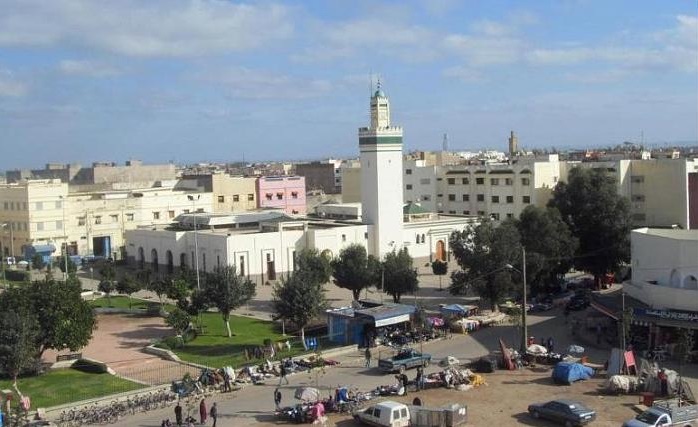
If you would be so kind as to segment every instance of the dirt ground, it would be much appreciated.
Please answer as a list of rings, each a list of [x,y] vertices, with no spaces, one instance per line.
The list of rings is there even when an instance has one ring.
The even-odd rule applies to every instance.
[[[558,425],[542,420],[535,420],[527,414],[528,403],[543,402],[556,398],[566,398],[582,402],[597,411],[597,420],[590,425],[601,427],[616,427],[637,414],[632,407],[639,402],[639,397],[635,395],[608,395],[599,392],[604,382],[604,378],[597,378],[576,383],[570,386],[555,385],[550,378],[551,368],[543,367],[531,370],[527,369],[518,371],[499,371],[485,375],[487,385],[465,391],[458,391],[441,388],[423,391],[419,393],[411,392],[408,396],[390,399],[410,404],[413,398],[419,396],[425,406],[440,406],[450,403],[465,403],[468,407],[468,426],[509,426],[518,425],[541,426],[551,426]],[[328,424],[345,427],[363,425],[345,416],[331,415]],[[279,425],[272,423],[258,424],[268,426]]]

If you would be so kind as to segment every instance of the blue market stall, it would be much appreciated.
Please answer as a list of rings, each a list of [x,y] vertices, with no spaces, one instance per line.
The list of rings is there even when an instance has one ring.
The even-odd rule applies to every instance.
[[[346,345],[353,344],[364,345],[379,334],[385,327],[400,327],[411,321],[416,310],[415,306],[391,303],[378,303],[367,301],[359,301],[363,308],[343,308],[328,310],[328,333],[330,341]]]

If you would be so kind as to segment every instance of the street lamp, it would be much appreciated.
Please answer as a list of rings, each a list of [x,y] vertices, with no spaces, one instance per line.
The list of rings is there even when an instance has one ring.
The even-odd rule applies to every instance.
[[[192,207],[194,215],[194,219],[195,253],[195,265],[197,286],[197,290],[200,290],[200,277],[198,259],[198,235],[197,218],[197,214],[195,204],[200,198],[200,195],[196,195],[196,197],[193,195],[187,195],[188,199],[192,202]]]
[[[525,248],[522,247],[522,267],[523,271],[516,268],[510,264],[506,264],[505,267],[509,269],[517,271],[522,274],[523,280],[523,290],[522,313],[522,327],[521,346],[520,348],[522,355],[525,354],[527,347],[527,340],[528,336],[527,327],[527,315],[526,311],[527,305],[527,290],[526,267],[526,255]]]
[[[13,259],[14,259],[14,240],[12,223],[1,223],[0,227],[6,228],[5,227],[9,229],[10,233],[10,254]]]

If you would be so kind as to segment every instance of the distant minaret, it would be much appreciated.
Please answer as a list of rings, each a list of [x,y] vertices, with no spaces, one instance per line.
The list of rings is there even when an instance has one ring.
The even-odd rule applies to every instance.
[[[513,130],[512,130],[509,137],[508,142],[509,152],[509,156],[512,157],[518,153],[518,139],[515,134]]]
[[[447,152],[448,150],[448,134],[446,133],[443,134],[442,151]]]
[[[367,249],[369,253],[381,258],[388,252],[401,249],[403,238],[403,206],[402,127],[391,126],[390,117],[390,102],[382,90],[379,80],[376,89],[370,99],[370,127],[359,128],[359,142],[361,169],[361,196],[363,221],[368,225],[368,236]]]

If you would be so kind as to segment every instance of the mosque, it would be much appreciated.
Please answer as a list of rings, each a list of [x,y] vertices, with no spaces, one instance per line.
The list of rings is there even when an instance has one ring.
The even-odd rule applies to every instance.
[[[403,202],[403,129],[391,124],[390,101],[379,85],[370,100],[370,126],[358,129],[361,170],[361,215],[348,219],[334,219],[318,216],[293,216],[280,211],[272,210],[238,213],[201,213],[180,215],[172,225],[155,226],[126,231],[126,250],[129,261],[165,274],[174,272],[179,267],[196,268],[197,264],[200,271],[211,271],[219,265],[234,265],[239,274],[247,276],[257,283],[277,280],[281,275],[294,269],[295,253],[306,248],[314,248],[326,255],[335,256],[346,246],[357,243],[366,247],[369,254],[382,258],[389,252],[406,247],[417,265],[437,259],[447,260],[449,256],[449,237],[453,231],[464,229],[477,221],[477,217],[439,214],[426,211],[416,204]],[[357,210],[355,205],[334,205],[335,210]]]

